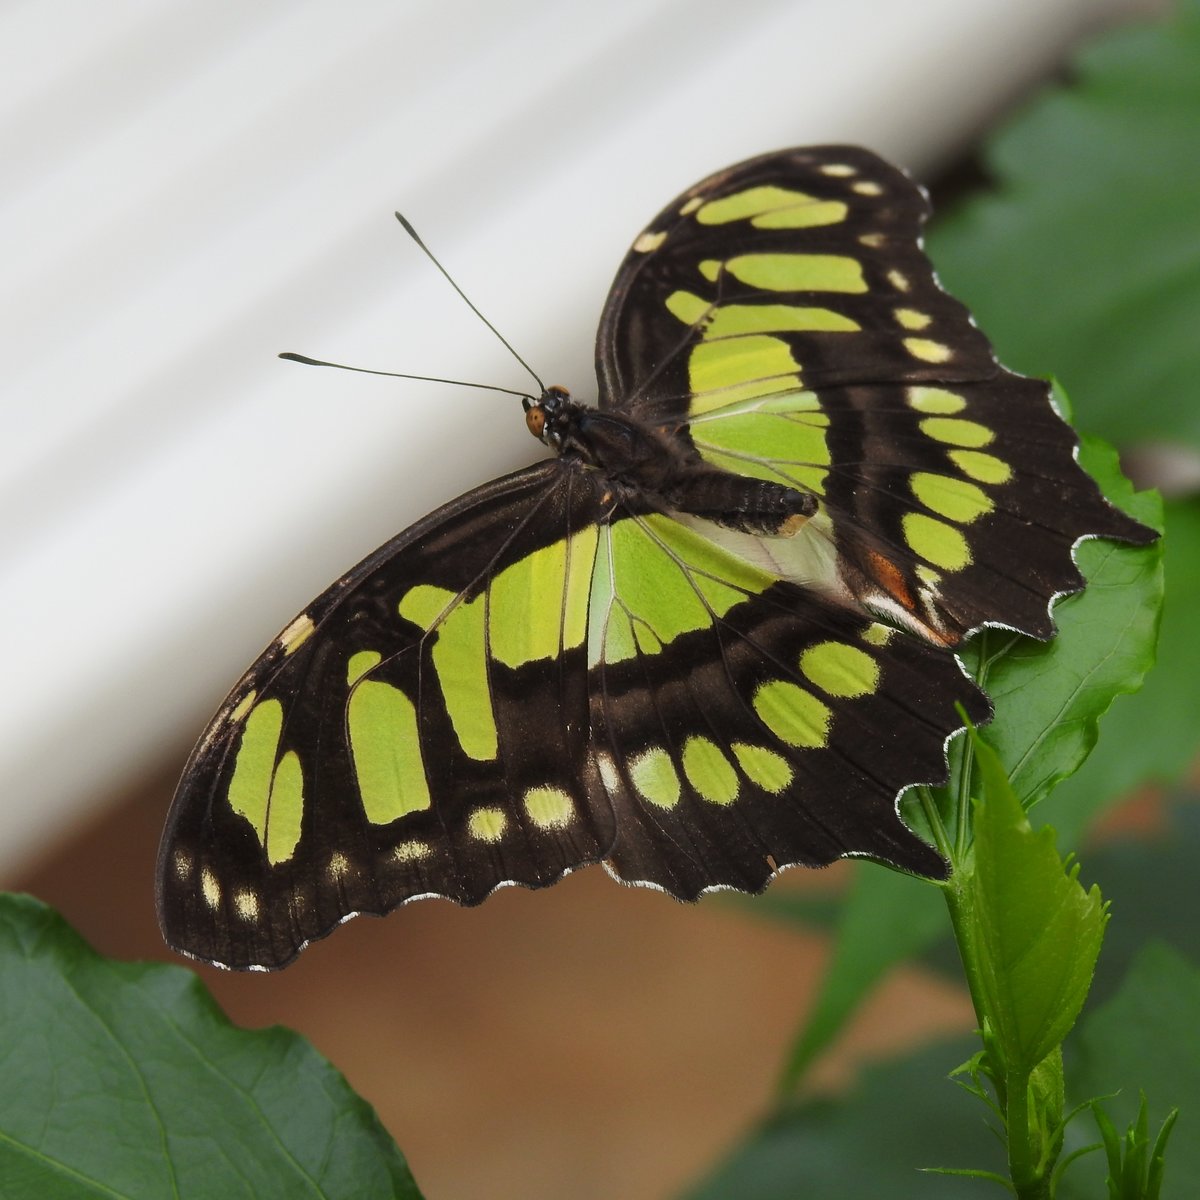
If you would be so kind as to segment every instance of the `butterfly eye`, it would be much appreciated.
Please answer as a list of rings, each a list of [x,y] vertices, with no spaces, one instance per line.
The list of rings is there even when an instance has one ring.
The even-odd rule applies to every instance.
[[[526,422],[529,430],[536,438],[541,438],[545,427],[546,419],[545,409],[540,406],[535,406],[528,409],[526,413]]]

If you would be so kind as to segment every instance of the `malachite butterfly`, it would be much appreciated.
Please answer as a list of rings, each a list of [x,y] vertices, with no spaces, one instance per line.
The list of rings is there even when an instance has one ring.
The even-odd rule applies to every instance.
[[[556,455],[469,492],[397,536],[330,587],[288,626],[234,688],[191,755],[168,818],[158,863],[158,907],[167,942],[187,954],[233,968],[277,968],[355,913],[383,914],[414,898],[440,896],[471,906],[508,882],[542,888],[583,864],[602,862],[619,881],[655,886],[685,901],[717,887],[757,892],[783,867],[864,855],[928,877],[945,877],[947,863],[900,821],[897,796],[906,786],[946,779],[945,742],[969,718],[985,722],[991,708],[952,650],[987,623],[1049,639],[1052,599],[1083,587],[1072,547],[1088,534],[1146,543],[1154,533],[1111,507],[1075,461],[1076,438],[1050,405],[1047,384],[1004,370],[963,306],[940,289],[919,242],[928,200],[905,174],[864,149],[831,145],[765,155],[717,173],[675,199],[631,245],[603,310],[597,339],[598,406],[586,407],[555,387],[524,399],[527,425]]]

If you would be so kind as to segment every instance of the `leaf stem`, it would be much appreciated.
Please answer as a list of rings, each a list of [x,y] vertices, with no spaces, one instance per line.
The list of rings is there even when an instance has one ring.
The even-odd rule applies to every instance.
[[[949,882],[942,888],[947,905],[954,937],[964,971],[964,975],[972,1001],[977,1021],[982,1029],[986,1010],[985,999],[980,986],[979,970],[970,933],[971,922],[967,901],[961,881],[953,875]]]
[[[946,828],[929,787],[921,786],[916,789],[922,810],[939,852],[956,865],[954,854]]]
[[[1029,1101],[1030,1091],[1030,1076],[1028,1072],[1009,1072],[1006,1081],[1006,1124],[1009,1172],[1018,1200],[1051,1200],[1051,1179],[1042,1168],[1031,1134],[1032,1130]]]

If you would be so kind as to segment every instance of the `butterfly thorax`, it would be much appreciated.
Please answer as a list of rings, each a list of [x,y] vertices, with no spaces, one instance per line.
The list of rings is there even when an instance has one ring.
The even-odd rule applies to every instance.
[[[575,401],[566,389],[551,386],[537,399],[524,400],[528,429],[566,461],[576,461],[603,474],[608,485],[626,498],[638,498],[664,510],[694,515],[735,529],[770,536],[792,536],[818,509],[815,495],[770,481],[735,474],[703,462],[688,436],[686,423],[653,426],[628,414],[594,408]]]

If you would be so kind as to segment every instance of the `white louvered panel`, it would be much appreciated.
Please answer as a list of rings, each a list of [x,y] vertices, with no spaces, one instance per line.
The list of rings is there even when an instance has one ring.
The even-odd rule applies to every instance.
[[[605,291],[626,244],[671,196],[707,172],[745,156],[788,144],[852,139],[923,170],[946,158],[1025,83],[1059,61],[1101,7],[1092,0],[778,2],[433,3],[357,0],[347,3],[28,0],[0,9],[0,371],[0,560],[5,678],[0,726],[0,867],[10,869],[147,761],[188,740],[262,644],[336,574],[435,503],[536,455],[514,402],[484,394],[307,370],[272,358],[282,348],[376,366],[528,387],[519,368],[460,304],[389,217],[400,205],[483,308],[546,377],[590,394],[592,334]]]

